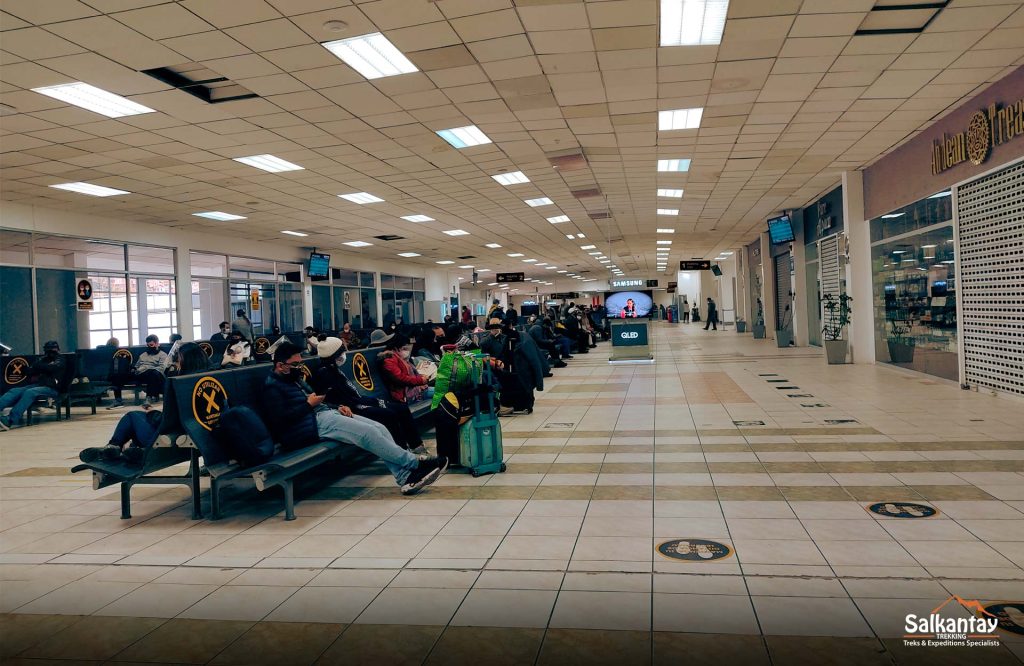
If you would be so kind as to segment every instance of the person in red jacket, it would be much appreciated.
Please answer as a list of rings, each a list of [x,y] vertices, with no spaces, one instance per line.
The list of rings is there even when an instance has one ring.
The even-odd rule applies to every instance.
[[[385,341],[385,351],[379,354],[378,360],[381,365],[382,372],[392,400],[401,403],[409,404],[425,400],[430,400],[433,394],[433,388],[427,386],[428,382],[427,378],[419,374],[410,360],[413,346],[407,335],[396,333]]]

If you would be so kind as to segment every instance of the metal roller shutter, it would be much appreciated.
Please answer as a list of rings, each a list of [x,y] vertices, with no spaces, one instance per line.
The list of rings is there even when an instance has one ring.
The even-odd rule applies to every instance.
[[[839,297],[841,286],[840,276],[839,233],[819,240],[819,260],[821,275],[821,298],[830,293],[835,297]]]
[[[965,379],[967,385],[1020,395],[1024,395],[1024,161],[959,187],[956,201],[958,218],[959,254],[958,290],[961,301],[962,349]]]
[[[776,302],[776,327],[781,327],[785,324],[787,328],[792,316],[786,316],[786,305],[790,305],[791,298],[790,293],[792,289],[790,252],[774,257],[775,290]]]

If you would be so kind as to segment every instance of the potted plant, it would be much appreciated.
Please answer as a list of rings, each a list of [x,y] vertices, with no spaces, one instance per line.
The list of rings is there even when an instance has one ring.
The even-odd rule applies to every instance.
[[[763,312],[763,305],[761,299],[757,298],[757,315],[754,323],[752,327],[753,337],[756,339],[764,339],[766,335]]]
[[[905,320],[901,319],[890,320],[890,336],[888,337],[887,342],[891,362],[896,363],[913,363],[915,345],[915,339],[908,336],[912,328],[912,323],[909,319]]]
[[[832,294],[825,294],[823,298],[826,317],[826,322],[822,330],[827,359],[829,364],[847,364],[848,348],[848,341],[843,338],[843,334],[851,319],[851,311],[850,304],[853,300],[844,293],[837,298]]]
[[[746,329],[746,324],[745,320],[741,317],[737,317],[735,324],[736,324],[736,333],[745,333]]]
[[[793,334],[790,328],[791,314],[790,304],[786,304],[783,319],[779,324],[776,331],[776,340],[778,348],[787,348],[792,344],[793,338]]]

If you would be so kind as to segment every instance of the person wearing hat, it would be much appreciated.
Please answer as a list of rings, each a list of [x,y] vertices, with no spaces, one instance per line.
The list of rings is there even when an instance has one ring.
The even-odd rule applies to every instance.
[[[341,338],[328,337],[319,343],[317,351],[322,366],[314,373],[311,384],[316,394],[325,395],[324,403],[336,408],[345,406],[351,412],[382,424],[386,427],[398,445],[419,455],[430,454],[424,446],[417,427],[408,406],[403,403],[391,403],[375,398],[361,396],[351,380],[341,371],[347,359],[347,351]]]
[[[504,323],[502,319],[497,317],[492,317],[488,321],[485,327],[485,334],[480,337],[479,344],[480,350],[487,354],[491,357],[504,362],[508,360],[505,347],[506,337],[504,333]]]
[[[382,347],[394,337],[394,333],[388,333],[379,328],[373,330],[370,335],[368,347],[371,348],[378,347]]]
[[[38,398],[56,398],[58,394],[58,386],[65,369],[65,360],[61,354],[59,344],[51,339],[44,344],[44,354],[29,369],[25,385],[16,386],[0,396],[0,415],[5,409],[10,408],[8,417],[0,416],[0,429],[7,430],[12,426],[21,425],[22,415]]]
[[[309,446],[325,439],[354,445],[381,459],[401,489],[403,495],[414,494],[436,481],[449,466],[446,457],[420,457],[396,444],[387,429],[383,425],[354,413],[347,407],[332,408],[324,403],[326,395],[316,392],[302,380],[302,348],[290,342],[284,342],[275,350],[273,368],[265,381],[261,394],[261,413],[275,441],[287,450],[295,450]]]

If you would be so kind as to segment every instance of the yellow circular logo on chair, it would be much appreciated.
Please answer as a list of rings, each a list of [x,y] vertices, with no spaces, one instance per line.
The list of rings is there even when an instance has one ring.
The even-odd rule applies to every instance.
[[[126,349],[117,349],[113,354],[113,359],[126,359],[130,364],[134,359],[133,355],[130,350]]]
[[[11,359],[6,366],[4,372],[4,380],[7,385],[15,385],[25,380],[28,376],[28,371],[30,367],[28,360],[19,356]]]
[[[192,409],[194,417],[201,427],[211,432],[216,426],[227,402],[227,393],[222,384],[215,377],[207,376],[199,379],[196,383],[192,393]]]
[[[353,357],[352,364],[352,370],[355,381],[363,388],[367,391],[374,391],[374,384],[368,362],[363,354],[358,353]]]
[[[260,354],[264,354],[270,346],[271,344],[268,338],[264,337],[258,337],[254,342],[254,349],[255,353]]]
[[[208,342],[203,341],[198,343],[198,345],[208,358],[211,358],[213,354],[213,346]]]

